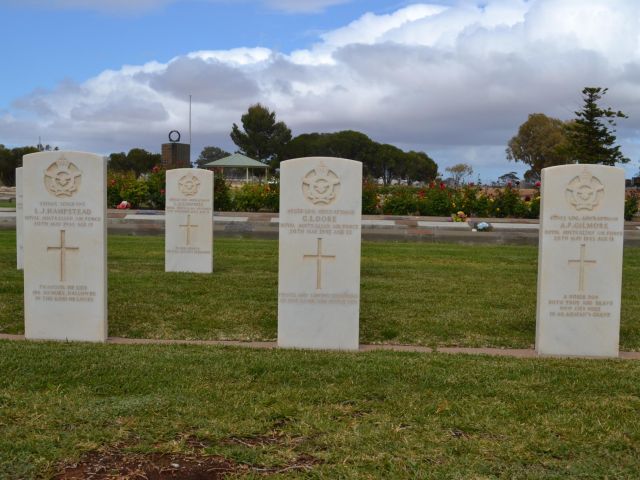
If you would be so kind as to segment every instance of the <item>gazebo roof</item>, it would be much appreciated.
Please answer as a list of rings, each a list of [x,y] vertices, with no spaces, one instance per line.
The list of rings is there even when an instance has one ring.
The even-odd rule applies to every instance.
[[[268,165],[238,153],[229,156],[206,164],[203,166],[216,168],[217,167],[225,167],[248,168],[261,168],[265,169],[269,168]]]

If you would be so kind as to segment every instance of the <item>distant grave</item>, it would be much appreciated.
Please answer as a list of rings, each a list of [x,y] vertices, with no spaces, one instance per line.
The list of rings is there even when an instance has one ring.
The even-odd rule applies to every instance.
[[[166,171],[165,242],[165,272],[181,272],[212,273],[213,225],[213,172],[201,169],[184,168]]]

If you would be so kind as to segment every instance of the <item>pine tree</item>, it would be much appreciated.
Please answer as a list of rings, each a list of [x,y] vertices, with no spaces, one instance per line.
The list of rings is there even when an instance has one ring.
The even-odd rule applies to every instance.
[[[572,147],[573,158],[580,163],[600,164],[613,166],[617,163],[626,163],[630,160],[624,156],[620,150],[620,146],[616,145],[615,129],[616,125],[615,118],[629,118],[622,111],[615,111],[608,107],[606,109],[599,106],[598,102],[607,92],[608,88],[592,87],[585,87],[582,92],[584,103],[582,110],[575,112],[576,118],[569,128],[568,132]]]

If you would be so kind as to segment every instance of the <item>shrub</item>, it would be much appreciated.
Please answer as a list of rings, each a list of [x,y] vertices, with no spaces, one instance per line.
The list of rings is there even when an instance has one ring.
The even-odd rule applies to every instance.
[[[229,184],[227,182],[223,175],[214,175],[214,211],[232,211],[232,204]]]
[[[418,207],[418,198],[412,190],[408,188],[401,188],[399,189],[395,189],[389,194],[385,198],[383,206],[383,213],[389,215],[414,215],[419,214]]]
[[[454,205],[453,192],[441,182],[439,185],[432,184],[426,189],[420,190],[417,195],[418,199],[417,203],[418,213],[423,216],[449,216],[458,211]]]
[[[628,221],[632,220],[633,216],[638,212],[639,201],[638,192],[628,192],[625,198],[624,211],[624,218]]]
[[[362,214],[369,215],[373,215],[381,213],[379,202],[379,198],[378,189],[377,185],[371,182],[365,181],[362,188]]]
[[[264,211],[277,212],[279,205],[279,189],[277,185],[275,186],[267,184],[244,184],[241,188],[233,191],[233,209],[237,211],[255,212],[260,211]]]

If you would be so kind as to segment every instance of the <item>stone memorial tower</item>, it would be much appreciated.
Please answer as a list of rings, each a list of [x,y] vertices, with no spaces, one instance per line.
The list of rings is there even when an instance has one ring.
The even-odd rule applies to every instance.
[[[190,144],[180,143],[180,133],[176,130],[172,130],[169,134],[169,143],[162,144],[161,154],[162,162],[162,166],[167,170],[179,168],[191,168],[190,155]]]

